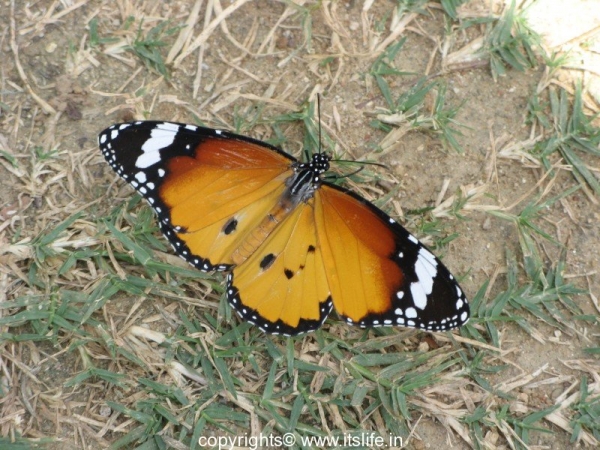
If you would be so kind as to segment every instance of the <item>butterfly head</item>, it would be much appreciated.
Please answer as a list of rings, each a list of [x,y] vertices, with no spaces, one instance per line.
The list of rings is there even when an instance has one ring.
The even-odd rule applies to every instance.
[[[331,158],[330,156],[324,153],[317,153],[312,156],[311,162],[298,163],[294,164],[293,168],[296,173],[303,172],[312,174],[313,178],[313,184],[319,185],[321,181],[320,175],[328,171],[330,167],[329,163]]]

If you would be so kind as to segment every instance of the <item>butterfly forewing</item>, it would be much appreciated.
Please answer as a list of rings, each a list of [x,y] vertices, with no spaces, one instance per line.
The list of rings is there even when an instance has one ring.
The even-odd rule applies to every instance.
[[[179,255],[201,270],[224,270],[232,264],[231,254],[244,236],[251,232],[274,205],[285,188],[284,181],[291,173],[290,166],[295,159],[263,143],[224,132],[190,125],[161,122],[137,122],[115,125],[102,132],[99,137],[100,147],[105,157],[114,170],[142,194],[158,214],[162,231]]]
[[[332,185],[323,185],[315,195],[316,203],[317,231],[323,254],[335,309],[350,323],[362,326],[400,325],[438,331],[455,328],[465,323],[469,316],[469,308],[463,292],[443,264],[420,242],[381,210],[355,194]]]

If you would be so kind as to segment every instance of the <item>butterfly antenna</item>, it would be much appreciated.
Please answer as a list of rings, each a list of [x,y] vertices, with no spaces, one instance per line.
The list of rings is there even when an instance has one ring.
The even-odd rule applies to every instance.
[[[318,124],[318,141],[319,139],[318,146],[318,153],[322,153],[322,139],[321,122],[321,118],[320,95],[321,94],[317,93],[317,104]]]
[[[373,161],[364,161],[350,160],[336,159],[335,162],[343,162],[355,164],[368,165],[372,165],[384,168],[388,170],[389,170],[389,167],[384,164],[375,162]]]
[[[326,175],[325,178],[333,179],[337,180],[350,177],[360,172],[364,169],[364,166],[363,166],[352,172],[347,174],[341,175],[340,175],[333,173]]]

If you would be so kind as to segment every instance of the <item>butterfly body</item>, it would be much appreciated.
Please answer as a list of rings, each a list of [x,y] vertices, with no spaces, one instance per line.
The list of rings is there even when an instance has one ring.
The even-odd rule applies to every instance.
[[[260,223],[233,253],[232,258],[234,264],[239,265],[251,256],[284,219],[302,202],[306,202],[313,197],[315,192],[320,186],[321,182],[320,175],[329,169],[329,158],[322,154],[315,154],[311,163],[307,164],[296,163],[292,164],[293,174],[287,178],[285,182],[286,188],[275,206]],[[233,223],[237,224],[237,220],[229,221],[226,227]]]
[[[322,324],[333,308],[350,324],[362,326],[399,325],[437,331],[459,327],[469,319],[469,308],[464,293],[443,264],[421,243],[385,213],[358,195],[322,180],[322,174],[329,169],[329,157],[319,152],[308,162],[300,162],[277,148],[256,140],[219,130],[166,122],[133,122],[114,125],[100,133],[99,146],[111,167],[145,197],[158,215],[161,230],[178,254],[201,271],[229,271],[227,282],[227,300],[241,317],[269,333],[291,335],[314,330]]]

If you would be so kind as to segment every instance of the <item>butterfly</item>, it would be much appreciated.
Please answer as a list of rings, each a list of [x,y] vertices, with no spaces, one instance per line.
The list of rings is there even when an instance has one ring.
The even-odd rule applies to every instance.
[[[136,121],[112,125],[99,134],[99,148],[112,169],[144,197],[157,214],[161,231],[177,254],[201,271],[227,271],[227,301],[240,317],[270,334],[295,335],[319,328],[333,309],[349,324],[365,327],[396,325],[435,331],[449,330],[464,325],[469,318],[469,304],[457,281],[437,257],[390,216],[356,193],[326,181],[323,174],[329,170],[330,156],[316,152],[309,161],[302,162],[272,145],[225,131],[178,123],[153,121]]]

